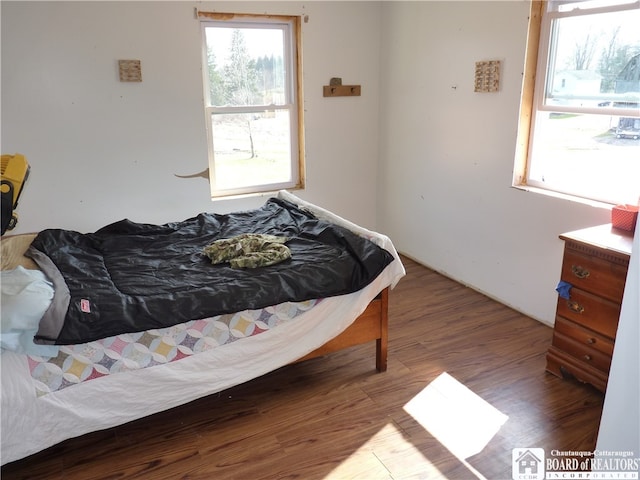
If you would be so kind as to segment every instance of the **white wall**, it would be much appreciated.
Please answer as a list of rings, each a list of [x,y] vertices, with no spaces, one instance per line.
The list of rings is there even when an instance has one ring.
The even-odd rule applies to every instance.
[[[383,5],[384,28],[382,41],[381,90],[381,163],[379,195],[380,228],[391,237],[402,252],[531,316],[549,324],[553,324],[556,301],[555,287],[559,279],[562,251],[559,233],[609,222],[609,211],[511,188],[529,8],[529,1],[446,2],[388,2]],[[473,93],[475,61],[502,60],[500,92],[495,93]]]
[[[308,23],[303,23],[303,42],[308,185],[300,196],[371,228],[375,227],[378,145],[380,4],[353,2],[89,2],[1,2],[2,23],[2,153],[24,153],[32,166],[31,176],[20,201],[17,233],[55,227],[89,231],[125,217],[141,222],[162,223],[189,217],[203,211],[225,212],[261,206],[263,198],[211,202],[206,179],[178,179],[173,174],[193,174],[208,167],[204,121],[199,22],[194,18],[194,9],[222,11],[308,15]],[[362,83],[361,98],[322,98],[322,86],[337,75],[347,83]],[[117,59],[141,59],[143,83],[120,83],[118,77]]]
[[[640,218],[637,223],[628,273],[626,282],[617,335],[598,436],[596,457],[603,460],[612,459],[606,452],[634,451],[633,457],[639,462],[640,454],[640,353],[638,348],[640,342]]]

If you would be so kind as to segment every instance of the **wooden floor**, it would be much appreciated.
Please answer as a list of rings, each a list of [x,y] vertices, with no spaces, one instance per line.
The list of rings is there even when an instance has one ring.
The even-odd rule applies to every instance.
[[[384,373],[375,372],[374,343],[280,369],[261,378],[216,395],[120,427],[74,439],[1,469],[1,480],[18,479],[258,479],[508,479],[512,478],[512,449],[523,447],[565,450],[593,450],[595,444],[604,395],[589,386],[545,374],[545,352],[551,341],[551,329],[405,258],[408,274],[390,294],[389,369]]]

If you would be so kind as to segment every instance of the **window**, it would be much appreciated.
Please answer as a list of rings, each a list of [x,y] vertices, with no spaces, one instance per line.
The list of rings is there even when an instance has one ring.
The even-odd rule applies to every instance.
[[[216,197],[272,191],[284,188],[303,188],[304,178],[300,45],[300,22],[298,17],[224,14],[197,12],[202,23],[205,111],[209,156],[209,172],[212,196]]]
[[[529,33],[514,184],[533,187],[607,203],[636,203],[640,195],[640,20],[640,2],[627,0],[599,0],[577,1],[533,2]]]

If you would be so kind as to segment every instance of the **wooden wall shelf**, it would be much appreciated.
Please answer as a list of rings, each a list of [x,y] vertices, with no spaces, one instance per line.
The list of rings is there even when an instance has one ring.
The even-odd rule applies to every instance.
[[[361,85],[324,85],[323,88],[323,96],[326,97],[352,96],[361,96]]]

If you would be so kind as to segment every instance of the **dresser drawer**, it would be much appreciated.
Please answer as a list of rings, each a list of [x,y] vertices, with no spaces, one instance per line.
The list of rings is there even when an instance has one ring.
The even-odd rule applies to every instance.
[[[602,392],[605,392],[608,379],[608,372],[604,372],[575,358],[563,351],[551,346],[547,354],[546,361],[546,371],[561,378],[567,378],[567,376],[571,376],[582,382],[589,383]]]
[[[595,368],[603,372],[608,373],[611,363],[611,356],[603,353],[589,346],[580,343],[554,330],[552,345],[577,360],[579,364],[584,364]]]
[[[623,295],[626,278],[627,267],[593,256],[585,254],[569,248],[565,249],[561,275],[561,279],[585,291],[597,294],[614,302],[620,303],[622,299]]]
[[[621,309],[620,305],[591,294],[575,287],[570,290],[570,300],[558,296],[557,310],[557,314],[607,337],[611,338],[615,338]]]
[[[555,323],[555,331],[565,336],[573,339],[579,343],[586,346],[599,351],[608,356],[612,356],[613,352],[614,344],[612,340],[602,336],[592,331],[582,327],[561,317],[557,317]]]

